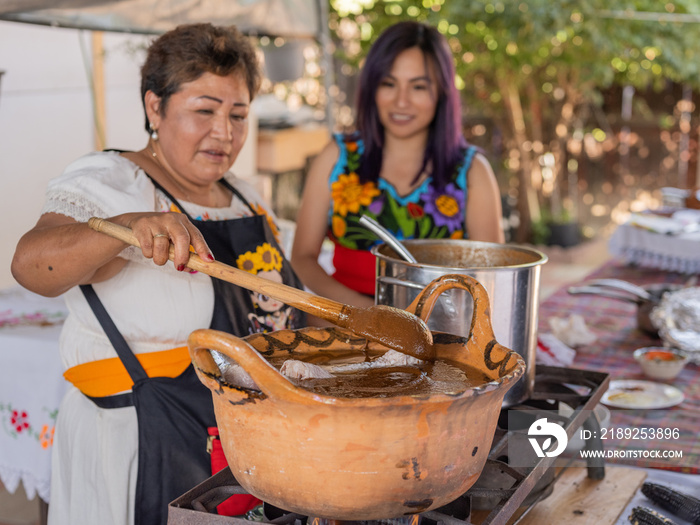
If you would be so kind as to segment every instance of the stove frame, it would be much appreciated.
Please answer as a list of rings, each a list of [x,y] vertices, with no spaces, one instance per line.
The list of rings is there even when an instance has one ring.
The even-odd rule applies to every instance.
[[[421,525],[473,525],[471,519],[473,498],[490,498],[499,501],[479,525],[504,525],[523,506],[525,514],[540,499],[549,495],[556,478],[534,494],[535,487],[557,458],[553,457],[540,458],[532,467],[512,467],[501,459],[507,455],[508,438],[513,432],[499,425],[496,431],[486,467],[495,469],[512,478],[513,484],[508,488],[485,488],[473,487],[449,505],[419,515]],[[572,438],[577,430],[582,427],[592,431],[592,436],[600,436],[598,420],[590,415],[608,387],[610,379],[607,373],[568,368],[562,368],[539,365],[536,370],[535,384],[531,397],[521,404],[502,410],[502,417],[510,410],[529,411],[535,417],[546,417],[556,420],[566,431],[568,438]],[[212,513],[217,505],[233,494],[246,494],[227,467],[171,502],[168,508],[168,525],[251,525],[256,522],[240,517],[220,516]],[[307,525],[308,517],[291,512],[262,523],[276,525]],[[589,478],[599,480],[605,477],[604,459],[600,458],[589,458],[586,462]],[[558,402],[564,402],[574,410],[569,417],[557,415]],[[595,450],[603,450],[602,441],[595,437],[586,441],[586,447]],[[528,495],[532,501],[527,503]],[[373,523],[382,524],[382,520]]]

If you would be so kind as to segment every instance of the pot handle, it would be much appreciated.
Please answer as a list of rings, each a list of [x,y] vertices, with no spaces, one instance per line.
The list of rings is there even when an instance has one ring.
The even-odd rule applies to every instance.
[[[209,329],[198,329],[191,333],[188,339],[188,345],[190,356],[200,381],[214,393],[221,393],[223,385],[227,384],[224,380],[209,350],[216,350],[241,366],[249,375],[262,392],[272,398],[278,398],[290,400],[298,400],[307,398],[303,391],[292,383],[245,341],[233,335],[220,331]]]
[[[490,312],[490,303],[487,291],[477,280],[470,276],[462,274],[448,274],[431,281],[405,310],[416,315],[427,323],[429,317],[441,293],[448,289],[459,288],[466,290],[472,295],[474,305],[467,347],[471,351],[478,351],[485,356],[487,365],[492,369],[501,368],[501,374],[514,365],[509,365],[512,357],[515,364],[519,358],[517,353],[497,343],[492,328]]]
[[[385,276],[376,276],[376,282],[378,283],[390,285],[401,286],[413,289],[422,290],[424,289],[425,285],[411,281],[404,280],[393,277]]]
[[[654,298],[647,290],[640,286],[620,279],[599,279],[585,282],[584,285],[606,287],[615,290],[620,290],[632,294],[642,300],[653,300]]]

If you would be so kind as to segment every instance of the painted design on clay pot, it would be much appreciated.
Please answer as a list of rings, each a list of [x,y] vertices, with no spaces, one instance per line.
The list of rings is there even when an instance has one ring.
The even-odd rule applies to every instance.
[[[343,349],[361,349],[367,345],[367,340],[340,328],[332,328],[322,331],[306,328],[293,331],[280,331],[269,333],[260,333],[249,336],[245,339],[262,354],[266,356],[278,351],[294,352],[304,345],[322,351],[329,351]]]

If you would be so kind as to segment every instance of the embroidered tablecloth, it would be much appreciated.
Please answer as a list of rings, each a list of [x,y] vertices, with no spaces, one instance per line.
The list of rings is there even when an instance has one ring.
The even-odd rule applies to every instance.
[[[700,273],[700,225],[698,225],[700,214],[699,210],[682,210],[692,216],[687,222],[650,214],[634,214],[628,223],[619,225],[609,240],[609,250],[611,254],[625,261],[642,267],[655,268],[671,272],[690,274]],[[682,232],[684,227],[690,230],[686,233]],[[679,212],[673,216],[682,216]]]
[[[650,468],[657,468],[700,474],[700,366],[689,363],[677,378],[666,382],[680,389],[686,397],[681,404],[671,408],[647,410],[611,408],[611,429],[622,428],[621,439],[605,439],[604,447],[628,457],[606,458],[606,461]],[[591,344],[578,347],[572,367],[609,373],[612,379],[632,379],[647,380],[633,356],[634,350],[642,347],[663,345],[660,340],[646,334],[637,328],[636,305],[625,301],[590,295],[570,295],[566,285],[541,303],[539,313],[539,332],[550,332],[548,320],[553,317],[566,317],[572,314],[580,314],[589,328],[598,338]],[[591,279],[615,278],[641,285],[656,283],[683,283],[689,278],[687,274],[663,271],[627,265],[618,261],[610,261],[585,278],[579,285]],[[678,429],[678,436],[667,439],[625,439],[625,428],[631,429],[626,435],[635,435],[635,429],[649,428],[664,429]],[[644,455],[658,451],[681,451],[682,458],[632,457]]]
[[[10,493],[14,493],[21,481],[30,500],[37,494],[45,501],[49,501],[51,457],[54,427],[59,405],[67,385],[63,377],[58,342],[61,326],[67,314],[63,298],[48,299],[31,293],[19,287],[0,291],[0,480]]]

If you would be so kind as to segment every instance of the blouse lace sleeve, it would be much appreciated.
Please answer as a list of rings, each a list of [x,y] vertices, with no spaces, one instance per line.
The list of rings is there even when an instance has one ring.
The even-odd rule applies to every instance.
[[[79,222],[86,222],[92,217],[107,218],[124,213],[150,211],[155,211],[155,190],[145,174],[134,164],[115,152],[95,152],[84,156],[70,164],[62,174],[49,182],[42,213],[57,213],[74,219]],[[139,249],[130,246],[122,254],[131,260],[143,259]]]
[[[99,152],[89,154],[70,164],[60,176],[49,182],[46,194],[46,201],[41,213],[58,213],[72,218],[80,222],[86,222],[92,215],[104,218],[124,213],[140,211],[153,211],[155,199],[154,187],[138,167],[115,152]]]

